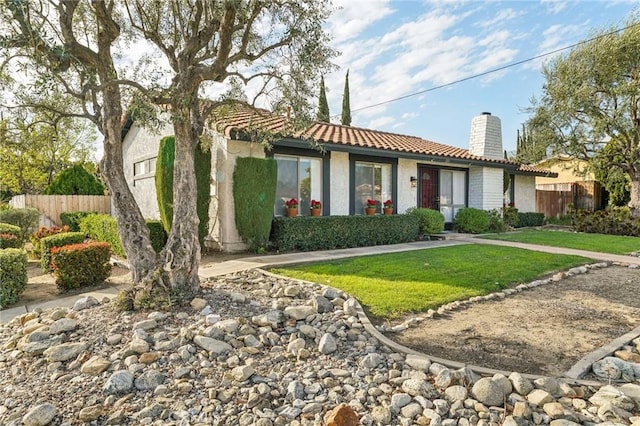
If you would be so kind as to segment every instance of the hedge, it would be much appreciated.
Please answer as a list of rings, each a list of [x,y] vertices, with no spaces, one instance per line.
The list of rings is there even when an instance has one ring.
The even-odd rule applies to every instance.
[[[45,227],[41,227],[38,231],[33,233],[30,237],[30,241],[33,247],[33,254],[38,257],[42,256],[41,255],[41,246],[40,242],[43,238],[61,233],[66,233],[70,232],[69,226],[65,226],[61,227],[51,227],[49,228]]]
[[[75,212],[64,212],[60,214],[61,223],[69,227],[72,232],[76,232],[80,231],[80,222],[86,217],[90,215],[97,214],[97,211],[77,211]]]
[[[6,210],[0,210],[0,222],[14,225],[19,227],[21,231],[19,237],[22,242],[27,241],[30,234],[35,231],[36,227],[37,227],[40,214],[38,210],[34,208],[14,208]]]
[[[26,287],[28,279],[27,272],[27,256],[24,250],[13,248],[9,248],[0,250],[0,308],[7,305],[14,303],[18,300],[19,295],[23,292]]]
[[[379,215],[371,216],[325,216],[321,217],[301,216],[289,218],[285,217],[274,217],[271,238],[272,247],[282,252],[297,250],[302,251],[324,250],[401,243],[416,240],[419,234],[420,226],[419,219],[412,215]]]
[[[22,244],[20,240],[16,235],[7,233],[0,233],[0,249],[9,248],[22,248]]]
[[[570,209],[571,223],[576,232],[596,233],[613,235],[640,236],[640,219],[633,217],[628,207],[609,207],[605,210],[591,211]]]
[[[436,210],[425,208],[409,208],[406,213],[416,216],[420,221],[420,232],[423,236],[427,236],[440,233],[444,230],[445,224],[445,219],[442,213]]]
[[[51,265],[51,252],[53,248],[67,245],[80,243],[85,240],[85,235],[81,232],[68,232],[66,233],[61,233],[42,238],[40,241],[41,259],[41,265],[43,272],[49,272],[52,270]]]
[[[120,256],[126,257],[123,246],[118,233],[116,218],[105,214],[96,214],[86,216],[80,223],[80,230],[88,236],[92,240],[110,243],[112,252]],[[157,253],[164,247],[167,239],[167,235],[160,221],[154,220],[145,220],[149,229],[152,246]]]
[[[5,234],[10,234],[14,235],[19,238],[21,235],[21,228],[18,226],[7,223],[0,223],[0,233]]]
[[[61,292],[75,288],[87,286],[101,283],[110,275],[111,267],[109,263],[110,255],[110,248],[108,243],[104,242],[90,242],[86,243],[68,245],[61,247],[56,247],[51,250],[52,264],[56,281],[56,285]]]
[[[487,232],[491,224],[490,216],[488,212],[486,211],[474,208],[461,208],[455,216],[453,223],[454,228],[459,232],[477,234]]]
[[[545,218],[543,213],[529,212],[517,212],[517,218],[515,226],[516,228],[538,226],[542,226],[544,223],[544,218]]]

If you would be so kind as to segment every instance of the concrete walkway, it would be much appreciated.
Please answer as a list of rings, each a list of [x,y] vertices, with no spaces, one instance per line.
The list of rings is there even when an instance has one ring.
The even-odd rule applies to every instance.
[[[458,234],[447,234],[445,240],[425,241],[391,245],[308,252],[258,256],[250,256],[239,259],[207,264],[200,267],[199,274],[202,280],[255,268],[261,268],[326,261],[346,258],[416,250],[465,244],[488,244],[520,248],[550,253],[577,255],[601,261],[640,265],[640,258],[636,257],[546,246],[485,239]],[[78,298],[86,296],[92,296],[99,300],[105,297],[112,298],[127,285],[120,285],[107,288],[92,292],[59,298],[38,304],[21,306],[0,311],[0,323],[9,321],[15,317],[31,311],[37,308],[44,309],[55,307],[71,307]]]

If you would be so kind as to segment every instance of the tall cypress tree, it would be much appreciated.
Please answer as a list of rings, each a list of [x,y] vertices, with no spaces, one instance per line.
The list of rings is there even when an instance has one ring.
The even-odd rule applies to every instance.
[[[330,116],[328,104],[326,96],[324,79],[321,77],[320,87],[319,102],[317,117],[317,121],[324,122],[330,123]]]
[[[345,82],[343,95],[342,108],[341,124],[346,126],[350,126],[351,122],[351,117],[349,93],[349,71],[348,69],[345,78]]]

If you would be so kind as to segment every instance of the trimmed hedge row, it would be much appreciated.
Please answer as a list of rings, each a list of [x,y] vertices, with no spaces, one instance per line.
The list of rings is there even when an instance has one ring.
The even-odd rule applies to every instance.
[[[420,230],[420,220],[414,215],[387,215],[363,216],[328,216],[320,217],[300,216],[291,218],[285,217],[274,217],[271,237],[271,241],[274,248],[282,252],[297,250],[302,251],[324,250],[400,243],[417,240]]]
[[[4,233],[0,233],[0,249],[9,248],[22,248],[22,244],[20,240],[16,235],[12,234]]]
[[[522,213],[524,212],[518,212],[516,221],[515,228],[527,227],[538,226],[543,226],[545,217],[543,213],[528,212]]]
[[[11,248],[0,250],[0,308],[7,305],[14,303],[18,300],[19,295],[23,292],[26,287],[28,279],[27,272],[27,253],[21,249]]]
[[[75,212],[64,212],[60,214],[61,223],[66,227],[67,225],[72,232],[80,232],[80,222],[86,217],[90,215],[99,214],[94,211],[77,211]]]
[[[51,250],[52,265],[56,279],[56,285],[60,291],[66,291],[75,288],[97,284],[101,283],[110,275],[111,267],[109,263],[110,255],[110,247],[108,243],[104,242],[91,242],[55,247]]]
[[[0,210],[0,222],[14,225],[19,227],[21,231],[19,237],[22,242],[27,241],[29,235],[36,230],[40,214],[36,208],[13,208],[12,209]]]
[[[40,242],[43,238],[61,233],[66,233],[70,232],[70,227],[66,225],[60,228],[55,226],[47,228],[48,227],[42,227],[36,232],[30,235],[30,241],[33,246],[33,252],[37,257],[41,257],[41,246]]]
[[[85,235],[81,232],[68,232],[66,233],[59,233],[45,237],[40,240],[41,260],[41,265],[43,272],[49,272],[52,270],[51,263],[51,252],[53,248],[74,244],[81,243],[85,240]]]
[[[7,223],[0,223],[0,233],[5,234],[11,234],[16,236],[16,237],[20,238],[21,234],[21,228],[18,226]]]
[[[80,230],[88,236],[92,240],[110,243],[112,252],[120,256],[126,256],[118,233],[116,218],[105,214],[93,214],[85,217],[80,223]],[[154,220],[147,220],[146,223],[149,229],[152,246],[157,253],[164,247],[167,239],[167,235],[160,221]]]

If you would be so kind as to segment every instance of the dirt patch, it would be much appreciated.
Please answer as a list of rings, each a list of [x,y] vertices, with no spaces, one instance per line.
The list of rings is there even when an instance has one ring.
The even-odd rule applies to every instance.
[[[621,267],[608,267],[514,294],[500,300],[472,304],[467,308],[436,319],[425,320],[417,326],[400,333],[388,333],[387,337],[401,344],[426,354],[464,363],[509,371],[556,376],[560,376],[585,355],[640,325],[640,270]]]

